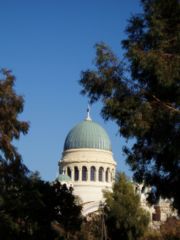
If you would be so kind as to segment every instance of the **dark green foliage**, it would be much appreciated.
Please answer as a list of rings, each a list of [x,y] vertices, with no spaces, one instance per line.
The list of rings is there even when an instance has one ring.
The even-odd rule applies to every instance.
[[[51,228],[50,220],[52,220],[52,216],[49,216],[50,211],[47,211],[47,206],[45,205],[44,198],[42,187],[46,187],[46,192],[48,189],[48,185],[41,183],[42,186],[37,186],[37,180],[35,181],[22,175],[17,178],[12,175],[7,170],[6,173],[8,173],[11,184],[7,182],[3,182],[3,188],[0,194],[0,197],[2,200],[0,207],[0,220],[2,228],[0,228],[0,237],[3,239],[46,239],[46,233],[49,239],[55,239],[51,237],[55,234]],[[45,209],[47,212],[47,216],[45,216]],[[50,210],[52,206],[48,206]],[[47,191],[45,195],[48,195]],[[8,219],[8,222],[5,220]],[[15,170],[18,171],[18,169]]]
[[[128,180],[124,174],[119,174],[113,187],[113,192],[106,192],[105,195],[105,215],[108,237],[112,240],[120,239],[127,240],[135,240],[140,238],[144,234],[147,229],[149,221],[149,215],[145,210],[140,207],[140,201],[139,197],[135,192],[132,183],[128,181]]]
[[[14,239],[14,233],[19,231],[18,223],[13,220],[13,215],[17,217],[20,213],[16,210],[18,210],[22,203],[18,199],[18,192],[21,192],[26,177],[25,176],[28,172],[27,168],[22,164],[21,157],[17,150],[13,144],[13,139],[19,139],[21,133],[26,134],[28,130],[29,126],[27,122],[21,121],[18,118],[19,114],[23,112],[24,101],[22,97],[17,95],[14,89],[15,78],[9,70],[2,69],[0,72],[1,76],[0,81],[0,238],[5,239]],[[8,215],[7,210],[12,213]]]
[[[54,203],[53,207],[55,208],[55,212],[56,214],[54,218],[55,221],[60,224],[60,225],[64,230],[66,234],[66,235],[74,233],[80,229],[82,221],[81,211],[83,207],[79,205],[77,200],[73,194],[72,195],[73,191],[71,187],[69,190],[66,186],[67,185],[62,185],[58,182],[55,182],[52,186],[54,198]],[[49,201],[52,201],[51,197]]]
[[[121,42],[125,52],[123,61],[118,60],[109,47],[102,43],[96,45],[96,70],[92,71],[88,70],[82,73],[82,77],[80,82],[83,87],[82,93],[87,94],[92,102],[100,99],[103,103],[102,115],[106,119],[111,119],[117,123],[121,135],[128,139],[135,137],[136,141],[131,148],[125,147],[124,150],[127,156],[127,161],[130,165],[134,173],[135,180],[151,186],[153,191],[149,196],[149,200],[153,201],[157,201],[160,196],[174,199],[173,206],[180,210],[180,102],[180,2],[177,0],[142,0],[143,13],[130,18],[126,31],[128,38]]]
[[[58,240],[60,236],[69,235],[73,233],[80,228],[81,222],[81,208],[76,202],[76,200],[72,193],[72,189],[67,189],[67,187],[57,182],[53,184],[42,181],[37,174],[32,174],[23,163],[20,155],[13,144],[13,139],[19,139],[21,133],[25,134],[28,130],[28,123],[18,120],[18,116],[23,110],[23,98],[17,95],[14,89],[14,85],[15,79],[9,71],[2,70],[2,74],[5,79],[0,80],[0,239],[7,240],[40,240]]]
[[[13,175],[10,176],[10,171],[8,174],[12,184],[4,183],[0,193],[0,237],[3,239],[18,239],[16,240],[33,239],[52,240],[56,237],[64,234],[64,232],[68,233],[72,233],[76,231],[80,228],[82,219],[81,218],[81,207],[77,205],[71,189],[67,189],[66,185],[62,185],[58,182],[56,182],[52,185],[39,179],[37,175],[26,176],[24,175],[15,179]],[[60,233],[53,228],[54,223],[64,230]]]
[[[15,139],[19,139],[21,133],[26,134],[28,130],[29,126],[27,122],[22,121],[18,120],[18,115],[23,112],[23,109],[24,101],[22,97],[17,95],[14,89],[15,78],[11,73],[10,71],[6,70],[1,70],[0,73],[2,76],[2,80],[0,77],[0,159],[1,161],[4,157],[7,161],[11,161],[20,160],[20,156],[17,151],[15,147],[13,146],[12,141]]]

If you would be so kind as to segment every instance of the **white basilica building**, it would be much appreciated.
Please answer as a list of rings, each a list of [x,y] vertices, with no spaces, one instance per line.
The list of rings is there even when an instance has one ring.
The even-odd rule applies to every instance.
[[[115,178],[116,164],[115,160],[113,158],[111,143],[108,135],[104,129],[97,123],[93,121],[90,117],[88,108],[87,115],[84,121],[81,122],[72,128],[67,135],[65,140],[64,147],[61,160],[59,162],[59,175],[58,180],[62,183],[66,183],[67,185],[72,186],[74,190],[73,193],[78,196],[81,200],[83,205],[83,216],[93,212],[98,211],[99,205],[103,200],[103,190],[111,190],[114,179]]]

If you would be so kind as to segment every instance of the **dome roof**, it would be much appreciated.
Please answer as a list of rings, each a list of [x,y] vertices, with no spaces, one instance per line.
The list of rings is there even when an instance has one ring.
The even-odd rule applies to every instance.
[[[85,118],[87,119],[78,124],[73,128],[70,131],[67,136],[64,145],[64,150],[80,148],[92,148],[106,150],[111,151],[111,145],[110,140],[105,130],[98,124],[94,122],[89,118]]]
[[[63,174],[59,174],[57,178],[58,181],[61,182],[67,182],[71,181],[71,178],[67,175]]]

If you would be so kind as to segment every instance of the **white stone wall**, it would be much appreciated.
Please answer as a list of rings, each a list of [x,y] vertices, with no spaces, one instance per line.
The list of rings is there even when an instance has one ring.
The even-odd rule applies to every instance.
[[[103,190],[112,190],[112,185],[114,181],[115,175],[116,163],[113,158],[112,152],[98,149],[70,149],[72,150],[67,150],[63,152],[62,156],[62,160],[59,162],[60,172],[64,171],[68,175],[70,176],[72,181],[75,195],[79,196],[85,206],[87,206],[87,203],[91,203],[94,208],[93,202],[98,202],[103,201]],[[75,168],[78,170],[79,174],[78,180],[75,176]],[[92,178],[93,175],[91,171],[92,166],[95,170],[94,173],[94,177]],[[87,169],[86,173],[83,169]],[[87,212],[85,209],[82,211]],[[90,211],[88,209],[88,214]]]

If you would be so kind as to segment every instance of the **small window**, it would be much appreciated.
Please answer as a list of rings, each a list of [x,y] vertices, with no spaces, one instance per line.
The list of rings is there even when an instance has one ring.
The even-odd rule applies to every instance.
[[[71,170],[68,166],[67,170],[67,174],[71,179]]]
[[[95,181],[96,179],[96,170],[94,166],[91,167],[91,172],[90,179],[91,181]]]
[[[74,180],[77,181],[79,180],[79,171],[77,167],[74,167]]]
[[[82,181],[87,181],[87,167],[83,166],[82,169]]]
[[[103,174],[104,170],[103,167],[100,167],[99,170],[99,181],[101,181],[102,183],[103,179]]]

